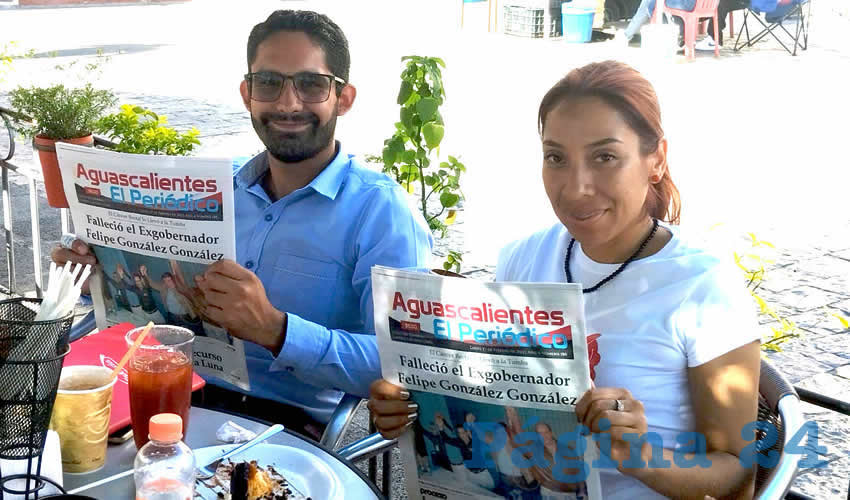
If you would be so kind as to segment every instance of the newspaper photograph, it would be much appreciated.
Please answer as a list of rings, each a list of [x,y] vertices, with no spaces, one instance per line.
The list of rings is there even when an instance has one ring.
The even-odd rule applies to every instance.
[[[588,465],[598,458],[598,451],[580,432],[574,405],[591,386],[590,363],[596,357],[589,354],[585,328],[583,296],[580,285],[545,283],[496,283],[374,266],[372,271],[375,324],[383,378],[408,390],[419,409],[411,431],[398,438],[410,498],[433,499],[505,498],[510,499],[601,499],[599,473]]]
[[[202,376],[214,376],[246,390],[250,388],[243,343],[205,316],[203,294],[196,283],[196,276],[201,276],[209,264],[221,259],[236,259],[232,166],[230,159],[221,159],[129,154],[59,143],[56,148],[64,187],[76,235],[93,248],[99,264],[90,285],[98,329],[126,322],[141,326],[150,322],[180,326],[194,332],[194,370]]]

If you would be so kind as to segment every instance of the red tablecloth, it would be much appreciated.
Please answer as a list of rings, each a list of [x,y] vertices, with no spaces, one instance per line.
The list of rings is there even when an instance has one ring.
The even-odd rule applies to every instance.
[[[100,365],[112,369],[117,365],[128,349],[125,339],[125,334],[135,326],[129,323],[122,323],[83,338],[72,343],[70,353],[65,357],[64,366],[83,365]],[[131,424],[127,373],[126,366],[119,374],[113,390],[113,396],[109,432],[113,433]],[[204,379],[193,373],[192,390],[197,390],[204,386]]]

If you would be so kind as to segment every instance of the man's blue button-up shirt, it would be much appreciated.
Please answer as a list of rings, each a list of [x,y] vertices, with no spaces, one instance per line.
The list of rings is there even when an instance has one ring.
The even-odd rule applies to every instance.
[[[366,169],[337,146],[337,156],[310,184],[273,202],[262,187],[262,181],[269,168],[266,152],[259,154],[234,173],[234,189],[237,262],[260,277],[272,305],[287,314],[288,324],[284,346],[276,359],[268,350],[247,341],[245,345],[252,395],[301,407],[320,421],[327,421],[343,392],[367,397],[370,383],[381,376],[375,335],[370,268],[374,265],[398,267],[427,267],[431,257],[432,237],[421,214],[409,206],[406,193],[386,175]],[[234,390],[240,390],[219,379],[207,381]]]

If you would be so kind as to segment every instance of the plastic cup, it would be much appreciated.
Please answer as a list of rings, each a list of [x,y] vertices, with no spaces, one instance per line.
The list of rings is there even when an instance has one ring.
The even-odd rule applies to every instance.
[[[115,380],[110,377],[111,370],[102,366],[66,366],[61,372],[57,394],[49,426],[59,434],[63,471],[67,473],[83,473],[95,471],[103,466],[106,459],[107,441],[111,410],[112,391]]]
[[[150,331],[131,357],[127,365],[131,416],[134,438],[137,448],[141,448],[148,440],[149,421],[152,416],[162,413],[175,413],[182,418],[184,436],[188,424],[191,401],[191,386],[193,371],[193,360],[192,345],[195,333],[185,328],[167,325],[154,325]],[[131,347],[144,328],[137,328],[128,332],[125,338],[127,345]]]

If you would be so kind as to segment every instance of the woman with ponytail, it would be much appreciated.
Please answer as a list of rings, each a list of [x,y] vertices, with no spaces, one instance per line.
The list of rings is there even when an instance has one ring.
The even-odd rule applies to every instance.
[[[594,433],[611,434],[610,456],[619,467],[599,470],[605,499],[684,498],[750,498],[753,494],[753,468],[742,465],[741,455],[748,442],[742,438],[742,428],[756,420],[760,356],[756,317],[747,290],[729,260],[712,254],[679,229],[680,197],[671,175],[658,100],[652,85],[639,73],[625,64],[611,61],[587,65],[572,71],[545,95],[539,108],[538,123],[543,152],[542,180],[559,224],[503,248],[497,267],[497,281],[580,282],[584,290],[587,334],[598,334],[594,386],[577,402],[576,417]],[[382,380],[373,383],[370,404],[377,427],[387,437],[397,436],[407,428],[409,407],[400,388]],[[655,450],[648,440],[635,446],[638,457],[630,456],[629,434],[643,435],[648,432],[660,435],[661,447]],[[632,469],[623,466],[629,458],[646,461],[663,459],[664,464]],[[692,450],[701,454],[699,466],[690,466],[682,458],[693,459]]]

